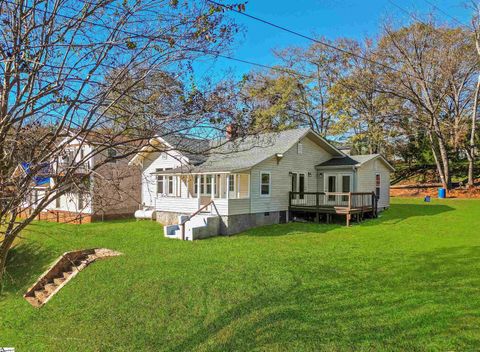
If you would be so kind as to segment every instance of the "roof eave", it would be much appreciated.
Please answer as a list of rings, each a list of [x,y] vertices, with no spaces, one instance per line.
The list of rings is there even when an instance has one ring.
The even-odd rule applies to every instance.
[[[313,130],[312,129],[308,129],[302,138],[308,135],[308,134],[312,134],[313,135],[318,139],[328,148],[330,148],[330,155],[331,153],[333,157],[343,157],[347,156],[347,155],[337,148],[323,137]]]
[[[318,170],[338,169],[355,169],[359,167],[361,165],[357,164],[355,165],[341,165],[325,166],[319,165],[315,166],[315,169]]]

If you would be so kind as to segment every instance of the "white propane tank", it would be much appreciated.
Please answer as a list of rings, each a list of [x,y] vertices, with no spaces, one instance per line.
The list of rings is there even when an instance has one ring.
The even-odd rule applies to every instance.
[[[142,210],[137,210],[134,215],[136,219],[143,219],[154,220],[155,212],[154,210],[150,209],[140,209]]]

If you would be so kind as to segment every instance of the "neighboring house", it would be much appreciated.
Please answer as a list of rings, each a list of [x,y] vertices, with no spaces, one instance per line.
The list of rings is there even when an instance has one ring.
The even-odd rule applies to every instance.
[[[381,155],[348,156],[310,129],[295,129],[277,133],[269,133],[226,142],[217,146],[207,141],[175,137],[156,137],[132,159],[131,164],[142,166],[142,203],[146,209],[155,209],[157,221],[167,225],[181,223],[166,228],[166,235],[191,239],[200,238],[218,234],[234,234],[256,226],[288,222],[292,216],[313,210],[319,217],[321,208],[334,210],[339,207],[362,207],[362,215],[370,209],[373,213],[373,193],[378,196],[378,206],[380,210],[389,207],[390,172],[394,169]],[[189,215],[208,205],[212,200],[215,206],[206,208],[210,213],[218,213],[217,220],[211,219],[212,215],[200,214],[201,220],[189,219]],[[351,195],[350,192],[366,192],[362,195]]]
[[[43,180],[41,185],[34,185],[24,207],[28,211],[34,208],[43,195],[53,187],[59,178],[69,173],[69,190],[48,205],[44,211],[39,215],[39,219],[61,222],[67,222],[82,223],[115,218],[131,217],[140,205],[141,179],[140,168],[128,165],[128,160],[122,159],[115,159],[117,149],[111,148],[104,152],[98,153],[95,150],[99,144],[92,139],[87,140],[73,139],[65,148],[65,153],[57,160],[52,161],[50,165],[50,175]],[[107,157],[112,161],[105,163],[91,172],[98,163],[103,163]]]
[[[39,200],[43,198],[45,194],[45,192],[49,189],[51,181],[50,173],[50,166],[48,163],[44,163],[41,165],[39,165],[40,172],[32,178],[31,190],[28,195],[28,196],[24,201],[22,207],[25,209],[30,209],[35,207]],[[26,177],[31,174],[31,167],[30,163],[22,162],[16,168],[13,173],[12,178],[21,178]]]

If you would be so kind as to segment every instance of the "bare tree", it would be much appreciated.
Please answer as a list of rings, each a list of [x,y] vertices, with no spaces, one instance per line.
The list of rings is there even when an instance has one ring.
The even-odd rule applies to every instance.
[[[474,173],[474,167],[476,156],[476,147],[475,143],[476,135],[476,130],[478,106],[478,102],[480,91],[480,72],[477,75],[477,81],[474,92],[471,115],[470,134],[468,141],[468,146],[466,149],[466,153],[468,161],[468,186],[473,187],[475,182]],[[474,1],[471,2],[471,7],[473,11],[472,23],[473,33],[475,44],[476,56],[480,58],[480,7],[478,3]]]
[[[465,50],[468,50],[468,36],[463,30],[437,26],[434,22],[415,22],[409,26],[394,30],[389,27],[385,27],[385,33],[379,44],[379,54],[385,64],[381,88],[385,92],[404,101],[404,105],[411,113],[412,121],[427,132],[431,149],[443,187],[449,189],[451,185],[449,143],[450,130],[455,123],[455,119],[462,119],[464,108],[470,100],[470,96],[464,93],[474,71],[469,61],[465,66]],[[451,97],[456,95],[457,101],[457,108],[452,108],[452,102]]]
[[[213,88],[205,93],[198,89],[191,93],[188,108],[173,116],[160,116],[146,129],[137,129],[139,116],[122,115],[121,123],[117,122],[118,114],[109,113],[146,78],[158,72],[189,72],[190,60],[224,50],[238,29],[235,25],[226,21],[220,8],[203,1],[195,2],[183,2],[166,0],[124,1],[117,0],[84,1],[64,0],[46,1],[0,0],[0,198],[0,284],[2,279],[9,250],[23,229],[50,203],[69,190],[73,184],[80,185],[112,158],[121,159],[129,157],[155,132],[163,135],[172,133],[183,135],[194,132],[208,134],[212,139],[228,122],[229,114],[222,119],[218,114],[223,88]],[[33,211],[25,218],[19,218],[25,199],[29,197],[32,185],[38,177],[53,177],[55,182],[35,204]],[[81,146],[93,137],[98,145],[91,153],[70,159],[62,169],[52,166],[65,155],[67,146],[74,140]],[[109,148],[116,148],[119,152],[114,156],[105,157],[91,169],[79,176],[78,170],[94,155],[108,155]],[[28,162],[30,172],[20,177],[12,177],[15,168],[22,162]],[[125,78],[132,72],[140,72],[126,83]],[[135,124],[128,121],[135,118]]]

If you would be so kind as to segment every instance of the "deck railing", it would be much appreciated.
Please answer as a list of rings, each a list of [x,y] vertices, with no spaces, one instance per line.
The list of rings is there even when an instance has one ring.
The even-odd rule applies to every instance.
[[[374,192],[289,192],[289,207],[301,207],[332,208],[330,207],[353,209],[376,209],[377,203],[377,199]]]

